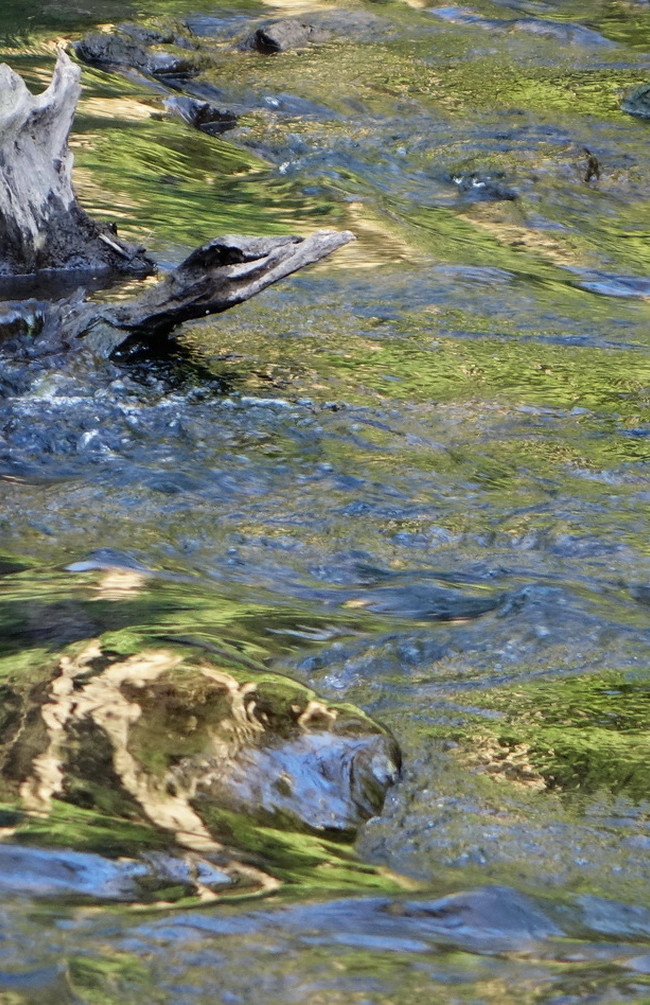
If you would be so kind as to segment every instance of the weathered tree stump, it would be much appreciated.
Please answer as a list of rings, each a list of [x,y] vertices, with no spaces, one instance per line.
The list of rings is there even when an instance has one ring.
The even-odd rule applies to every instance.
[[[104,227],[92,220],[78,203],[71,181],[73,158],[68,147],[68,138],[80,90],[80,69],[60,49],[51,85],[41,94],[33,97],[20,77],[5,64],[0,65],[0,277],[29,275],[45,270],[72,270],[94,275],[104,272],[144,276],[155,271],[155,263],[141,248],[123,243],[109,226]],[[134,299],[111,306],[92,304],[54,304],[48,313],[50,322],[59,322],[67,344],[84,345],[106,356],[127,339],[164,341],[181,322],[220,312],[252,297],[267,286],[310,263],[318,261],[354,238],[351,233],[323,229],[306,238],[292,236],[269,238],[233,236],[216,238],[196,249],[158,284]]]
[[[155,263],[139,248],[121,242],[108,226],[104,228],[90,218],[78,203],[72,185],[73,157],[68,147],[69,134],[80,92],[80,71],[63,50],[59,51],[51,85],[36,97],[30,93],[21,77],[5,64],[0,65],[0,276],[23,275],[49,269],[112,271],[145,276],[155,271]]]

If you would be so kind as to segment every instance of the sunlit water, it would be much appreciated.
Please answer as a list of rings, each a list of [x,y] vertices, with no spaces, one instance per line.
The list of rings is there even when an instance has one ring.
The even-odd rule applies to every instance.
[[[11,338],[3,343],[0,524],[4,538],[7,653],[68,643],[132,623],[131,598],[147,584],[137,616],[155,630],[196,633],[291,674],[329,701],[352,702],[391,727],[405,754],[404,778],[356,842],[362,860],[401,876],[412,890],[388,896],[297,889],[283,900],[147,914],[73,906],[75,897],[25,900],[8,884],[0,980],[7,1001],[172,1002],[604,1002],[650,1000],[649,719],[648,413],[650,292],[648,123],[619,111],[620,96],[650,74],[650,16],[644,4],[478,4],[479,17],[398,4],[220,7],[198,2],[43,6],[13,2],[0,15],[5,59],[37,87],[48,80],[55,38],[72,39],[94,24],[156,12],[186,17],[198,35],[218,37],[216,71],[193,82],[194,94],[219,85],[228,101],[246,106],[238,129],[220,138],[204,136],[163,113],[161,87],[88,68],[73,140],[79,195],[91,213],[108,216],[169,263],[216,233],[306,233],[323,225],[350,228],[358,240],[323,264],[215,320],[187,327],[178,359],[97,364],[78,357],[26,361]],[[325,46],[268,59],[231,51],[254,19],[290,12],[335,32]],[[594,32],[580,42],[502,26],[502,20],[534,17]],[[116,567],[143,577],[135,587],[105,577]]]

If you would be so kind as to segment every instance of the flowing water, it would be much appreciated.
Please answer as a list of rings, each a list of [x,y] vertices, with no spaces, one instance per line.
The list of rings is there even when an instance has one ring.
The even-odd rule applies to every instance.
[[[74,888],[50,877],[46,896],[30,896],[40,858],[7,864],[0,944],[0,999],[4,1002],[554,1002],[650,1001],[650,565],[649,561],[650,123],[620,110],[622,97],[650,79],[650,9],[645,2],[482,2],[470,8],[327,0],[271,6],[256,0],[46,3],[5,0],[0,17],[2,56],[37,91],[49,80],[56,40],[74,40],[95,25],[153,15],[180,18],[211,48],[209,65],[188,84],[189,94],[238,106],[240,123],[222,136],[205,135],[164,111],[172,90],[158,81],[86,67],[73,140],[76,188],[85,207],[171,264],[217,233],[307,233],[324,225],[351,229],[357,242],[229,313],[184,328],[175,356],[98,362],[79,356],[25,357],[8,325],[2,345],[0,454],[4,662],[29,670],[59,647],[135,626],[207,640],[311,687],[324,701],[352,703],[390,728],[404,752],[403,778],[357,836],[357,865],[341,867],[336,846],[294,845],[286,862],[262,831],[249,839],[290,882],[276,897],[144,911],[101,901],[98,876]],[[264,20],[291,15],[330,31],[327,42],[271,57],[237,51],[232,44]],[[331,851],[316,882],[305,862]],[[70,293],[54,281],[51,297]]]

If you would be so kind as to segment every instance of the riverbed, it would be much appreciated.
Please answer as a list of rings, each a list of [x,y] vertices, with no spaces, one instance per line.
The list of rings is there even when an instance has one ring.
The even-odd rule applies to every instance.
[[[164,105],[175,90],[143,75],[85,66],[72,139],[77,193],[88,213],[108,219],[170,266],[215,234],[306,234],[322,226],[352,230],[354,243],[220,317],[185,326],[172,353],[139,352],[101,363],[77,353],[49,360],[16,357],[11,336],[0,343],[2,580],[11,653],[49,650],[134,623],[134,596],[140,624],[209,641],[309,686],[326,702],[351,703],[389,728],[403,751],[402,777],[355,839],[359,879],[294,881],[274,896],[189,909],[109,905],[82,894],[37,897],[8,883],[0,946],[0,988],[7,1001],[261,1003],[650,1001],[650,677],[649,447],[650,121],[621,109],[622,98],[650,79],[650,10],[646,3],[482,2],[464,8],[402,3],[208,3],[204,0],[64,5],[10,1],[0,16],[1,56],[37,90],[50,79],[57,41],[73,42],[95,26],[153,16],[175,18],[212,48],[210,67],[191,86],[242,110],[236,127],[216,137],[191,128]],[[285,16],[318,26],[324,40],[275,56],[239,51],[235,44],[257,25]],[[134,292],[127,285],[91,294],[108,300]],[[57,279],[49,297],[72,292]]]

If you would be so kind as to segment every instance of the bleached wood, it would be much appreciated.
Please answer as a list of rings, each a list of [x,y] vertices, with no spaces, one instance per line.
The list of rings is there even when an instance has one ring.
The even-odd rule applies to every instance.
[[[80,68],[60,49],[50,86],[41,95],[32,96],[21,77],[5,64],[0,65],[0,277],[28,275],[45,270],[62,269],[95,274],[106,271],[145,275],[155,270],[155,263],[139,249],[120,241],[114,231],[93,221],[78,203],[72,184],[73,158],[67,143],[80,91]],[[352,233],[322,229],[305,238],[293,236],[273,237],[228,236],[216,238],[194,250],[178,267],[137,297],[108,306],[74,301],[42,305],[43,332],[70,345],[83,346],[100,355],[109,355],[121,345],[133,339],[160,347],[183,322],[219,313],[254,296],[273,283],[322,258],[353,239]],[[31,308],[24,313],[26,331],[30,331]]]
[[[68,145],[70,131],[80,93],[80,69],[60,48],[50,86],[40,94],[32,95],[22,78],[6,64],[0,64],[0,276],[28,274],[47,269],[108,270],[144,274],[153,271],[153,263],[136,248],[123,243],[111,232],[107,243],[101,226],[90,218],[78,203],[72,184],[73,157]]]

